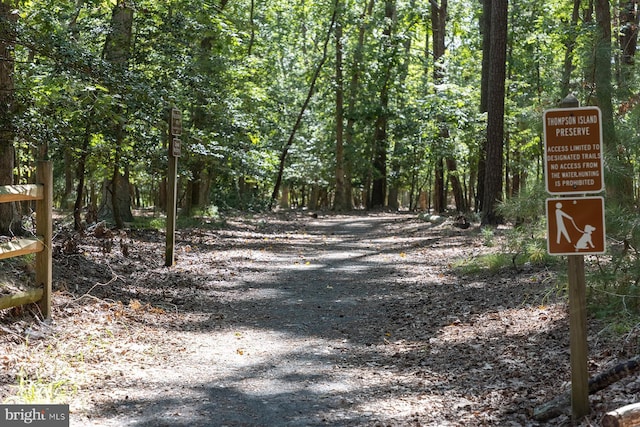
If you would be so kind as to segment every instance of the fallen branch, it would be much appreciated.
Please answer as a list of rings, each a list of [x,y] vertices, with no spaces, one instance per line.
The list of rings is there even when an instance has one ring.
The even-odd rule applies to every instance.
[[[625,362],[619,364],[608,370],[593,377],[589,381],[589,394],[593,394],[630,375],[640,371],[640,355]],[[564,413],[570,413],[571,407],[571,391],[570,389],[565,392],[551,401],[544,404],[534,409],[533,414],[533,418],[538,421],[547,421],[557,417]]]
[[[603,427],[631,427],[640,425],[640,403],[634,403],[617,409],[608,413],[603,417],[602,422]]]

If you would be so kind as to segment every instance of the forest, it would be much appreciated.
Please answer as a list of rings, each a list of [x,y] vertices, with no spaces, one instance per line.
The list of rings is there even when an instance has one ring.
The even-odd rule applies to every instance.
[[[499,208],[506,201],[540,195],[543,175],[542,111],[556,107],[567,94],[574,94],[582,106],[597,105],[602,109],[608,205],[633,210],[638,197],[637,168],[640,94],[635,91],[638,74],[634,59],[637,37],[637,5],[632,0],[611,4],[603,0],[482,2],[398,0],[363,1],[253,0],[91,1],[4,1],[0,2],[3,62],[0,71],[2,122],[0,137],[0,185],[33,181],[35,160],[50,159],[54,162],[56,206],[74,212],[76,229],[82,228],[83,215],[110,219],[118,228],[131,221],[134,208],[165,209],[169,136],[168,119],[171,108],[181,110],[183,123],[179,161],[178,204],[182,216],[216,209],[261,210],[278,207],[336,210],[371,209],[479,212],[485,225],[508,220]],[[0,214],[0,230],[18,232],[27,209],[8,205]]]
[[[119,228],[132,220],[134,208],[166,209],[167,161],[172,140],[168,128],[170,110],[179,109],[183,119],[177,202],[182,215],[225,209],[262,210],[278,207],[336,210],[371,209],[477,212],[485,225],[511,220],[501,206],[512,200],[540,200],[543,176],[542,113],[572,93],[583,106],[596,105],[602,109],[608,205],[633,212],[637,197],[638,93],[634,91],[638,77],[634,60],[637,38],[637,5],[633,0],[610,4],[605,0],[480,2],[398,0],[270,1],[52,1],[1,1],[3,67],[0,71],[2,122],[0,137],[0,185],[33,181],[35,160],[50,159],[54,162],[56,207],[73,211],[77,230],[87,218],[109,219]],[[8,205],[0,214],[0,231],[16,233],[29,209]],[[518,214],[517,222],[539,217],[541,208],[531,207]]]

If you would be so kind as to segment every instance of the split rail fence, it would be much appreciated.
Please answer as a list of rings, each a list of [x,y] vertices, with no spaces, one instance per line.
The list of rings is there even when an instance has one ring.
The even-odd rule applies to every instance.
[[[51,318],[52,266],[52,215],[53,193],[53,169],[50,161],[41,161],[37,163],[36,178],[37,184],[0,186],[0,203],[5,203],[23,201],[35,201],[36,225],[36,237],[15,239],[0,245],[0,260],[35,253],[35,277],[36,285],[34,289],[0,298],[0,309],[4,309],[37,302],[44,318]]]

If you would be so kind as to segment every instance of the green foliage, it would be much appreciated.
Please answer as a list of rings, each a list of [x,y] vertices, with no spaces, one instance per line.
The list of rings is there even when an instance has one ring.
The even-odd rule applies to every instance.
[[[480,237],[485,247],[492,248],[499,244],[497,248],[489,252],[475,257],[462,259],[454,264],[454,268],[464,274],[477,274],[484,271],[488,271],[494,273],[504,268],[520,269],[525,263],[532,266],[555,266],[558,262],[558,257],[551,256],[547,252],[544,225],[539,222],[525,227],[516,227],[506,230],[504,236],[498,237],[495,230],[490,227],[483,227],[480,231]]]
[[[499,204],[498,211],[507,221],[511,221],[517,225],[524,224],[537,224],[545,215],[545,199],[549,197],[544,188],[543,184],[540,182],[529,186],[522,190],[521,193]]]
[[[481,233],[483,244],[484,246],[489,247],[493,247],[495,243],[495,235],[494,230],[490,227],[484,227],[482,228],[481,229]]]
[[[224,219],[217,206],[211,205],[201,209],[194,210],[191,215],[185,215],[179,212],[176,221],[176,225],[179,229],[198,228],[196,227],[205,228],[216,227],[223,223]],[[159,230],[164,231],[166,228],[166,216],[154,214],[152,215],[140,215],[136,216],[130,228],[141,230]]]
[[[132,228],[137,229],[162,230],[166,230],[166,217],[162,216],[136,216],[132,225]]]
[[[519,226],[509,229],[506,234],[504,244],[501,250],[512,255],[512,263],[516,266],[526,263],[533,265],[544,266],[551,266],[558,263],[559,257],[548,255],[546,239],[546,225],[543,221],[525,226]]]
[[[510,255],[505,253],[491,253],[476,257],[463,259],[456,261],[452,266],[456,272],[466,275],[475,275],[487,272],[496,273],[505,268],[512,266],[512,259]]]
[[[16,148],[21,180],[28,181],[33,171],[33,153],[45,147],[54,162],[56,200],[65,207],[75,200],[80,163],[86,159],[84,204],[100,204],[102,183],[118,168],[135,186],[145,207],[161,203],[159,192],[167,169],[167,109],[175,105],[183,111],[183,154],[179,161],[179,200],[186,205],[191,185],[196,183],[207,189],[193,206],[180,206],[197,210],[211,204],[227,209],[266,209],[282,149],[289,136],[321,54],[334,1],[304,2],[293,0],[226,2],[223,6],[200,0],[134,1],[134,47],[127,69],[117,69],[102,58],[114,2],[80,2],[69,0],[23,2],[16,32]],[[345,119],[351,126],[345,153],[346,167],[354,189],[366,193],[372,180],[373,139],[377,119],[383,112],[387,119],[387,181],[409,195],[414,209],[420,191],[432,191],[436,162],[444,156],[457,162],[457,174],[470,201],[474,198],[486,116],[479,113],[482,57],[481,6],[459,1],[449,2],[445,55],[435,64],[430,52],[432,33],[429,4],[398,1],[393,21],[385,18],[384,3],[375,1],[370,12],[362,2],[343,2],[338,18],[342,26]],[[563,95],[560,88],[567,42],[576,41],[570,87],[585,104],[590,102],[592,86],[587,79],[595,27],[585,20],[572,27],[570,2],[513,0],[510,4],[508,84],[505,151],[509,175],[528,182],[522,197],[510,198],[511,189],[505,189],[504,216],[516,223],[534,223],[541,214],[539,201],[542,166],[541,116],[544,109],[554,107]],[[330,195],[334,185],[336,126],[335,40],[330,39],[328,58],[287,158],[283,181],[300,193],[318,185]],[[617,116],[621,169],[638,175],[640,109],[630,107]],[[639,80],[636,72],[622,72],[614,106],[629,101]],[[125,136],[116,146],[115,125],[123,125]],[[381,111],[380,96],[384,89],[389,100],[387,110]],[[443,76],[435,85],[434,70]]]
[[[640,316],[640,218],[637,213],[615,205],[607,206],[606,215],[608,244],[607,255],[598,256],[597,261],[592,267],[588,278],[589,288],[589,301],[598,315],[605,317],[623,318]]]

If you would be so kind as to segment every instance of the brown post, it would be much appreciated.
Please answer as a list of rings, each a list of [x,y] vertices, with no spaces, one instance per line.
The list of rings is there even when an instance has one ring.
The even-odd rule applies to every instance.
[[[178,158],[181,153],[181,141],[178,137],[182,134],[182,116],[180,110],[172,108],[169,114],[169,133],[168,156],[167,202],[166,211],[166,236],[165,267],[173,266],[175,262],[175,236],[177,208],[177,182]]]
[[[569,302],[570,330],[571,394],[572,413],[575,420],[590,414],[588,376],[588,351],[586,319],[586,287],[583,255],[568,255]],[[576,97],[570,94],[561,102],[561,108],[579,108],[579,102]]]
[[[36,233],[42,240],[43,246],[43,250],[36,253],[35,262],[36,284],[43,287],[43,293],[38,305],[45,319],[51,318],[52,269],[52,217],[53,195],[53,170],[51,161],[39,161],[37,167],[37,183],[44,186],[43,193],[43,199],[36,202]]]
[[[572,408],[574,418],[579,419],[589,414],[590,410],[589,399],[588,366],[588,352],[586,318],[586,289],[584,263],[584,255],[569,255],[568,260],[569,298],[570,332],[570,352],[571,374]]]

